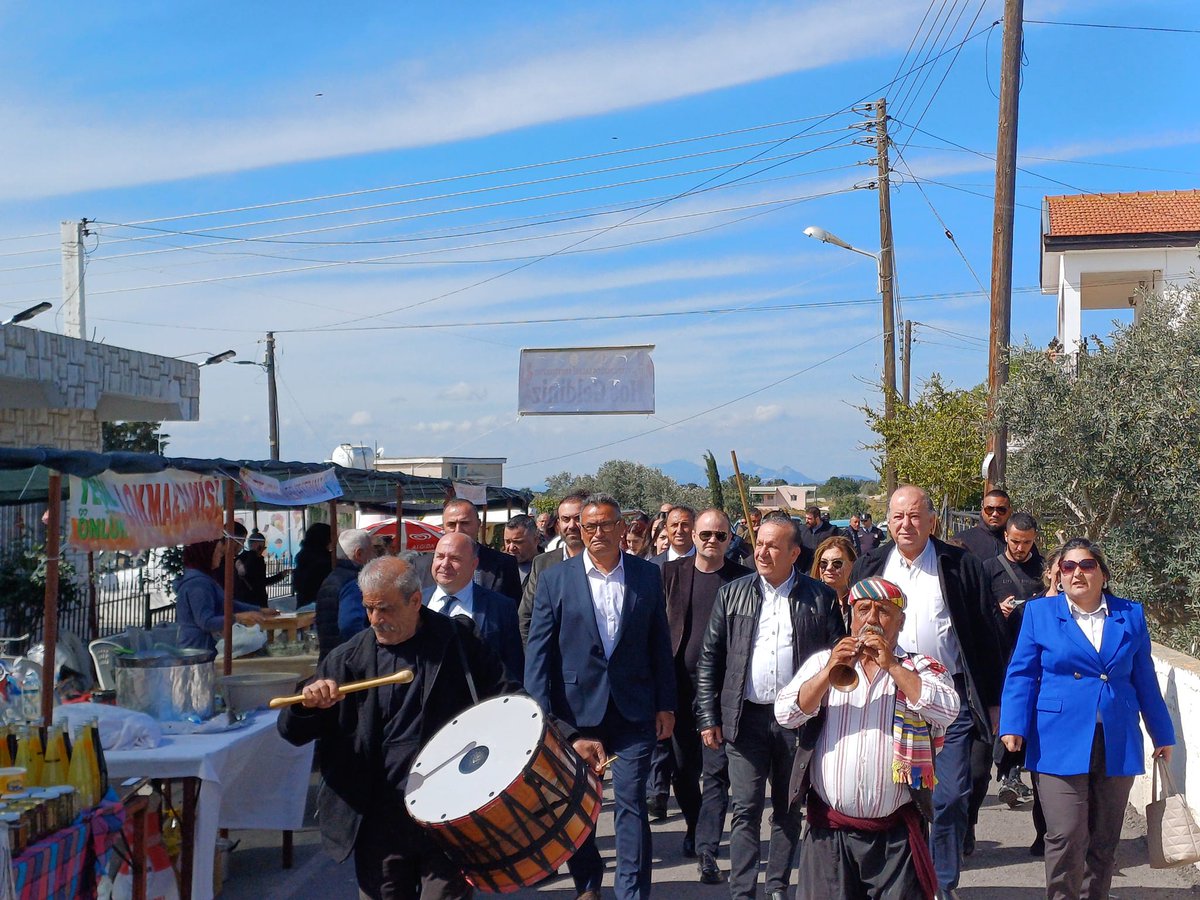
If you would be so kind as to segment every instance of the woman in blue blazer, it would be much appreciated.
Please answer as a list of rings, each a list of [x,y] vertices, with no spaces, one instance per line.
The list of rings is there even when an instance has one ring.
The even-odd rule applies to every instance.
[[[1154,755],[1169,760],[1175,737],[1172,722],[1158,688],[1142,606],[1107,593],[1109,570],[1100,549],[1079,537],[1064,544],[1059,564],[1062,593],[1026,602],[1021,629],[1009,666],[1002,698],[1000,729],[1004,746],[1014,752],[1026,746],[1026,767],[1034,773],[1047,823],[1045,860],[1048,898],[1107,898],[1123,816],[1134,776],[1144,772],[1144,750],[1139,713],[1155,745]]]

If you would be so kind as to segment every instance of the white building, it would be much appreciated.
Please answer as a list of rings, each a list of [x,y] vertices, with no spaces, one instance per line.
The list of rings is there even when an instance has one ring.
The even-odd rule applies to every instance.
[[[1200,190],[1051,196],[1044,197],[1041,266],[1041,292],[1058,296],[1058,339],[1066,353],[1077,352],[1083,331],[1082,317],[1085,310],[1133,310],[1136,321],[1138,291],[1159,292],[1190,282],[1199,266],[1197,248],[1200,238]]]

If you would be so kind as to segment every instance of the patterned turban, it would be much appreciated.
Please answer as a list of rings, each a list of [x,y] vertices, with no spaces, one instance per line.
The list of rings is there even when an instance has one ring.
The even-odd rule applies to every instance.
[[[903,611],[906,607],[906,598],[901,589],[895,584],[881,577],[876,576],[866,578],[855,583],[849,590],[849,599],[852,604],[860,599],[868,599],[874,601],[890,601]]]

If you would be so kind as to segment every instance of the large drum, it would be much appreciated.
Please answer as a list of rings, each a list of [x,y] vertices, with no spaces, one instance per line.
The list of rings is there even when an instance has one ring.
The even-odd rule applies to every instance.
[[[566,742],[535,701],[519,694],[489,699],[463,712],[434,735],[415,759],[406,788],[406,804],[413,819],[425,827],[478,890],[509,893],[542,880],[567,861],[592,832],[601,808],[602,782]]]

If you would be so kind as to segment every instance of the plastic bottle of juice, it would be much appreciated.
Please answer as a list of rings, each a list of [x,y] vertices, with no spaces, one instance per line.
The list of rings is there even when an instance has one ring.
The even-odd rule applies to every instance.
[[[95,783],[92,776],[90,729],[85,725],[76,733],[68,771],[68,781],[76,790],[80,809],[89,809],[96,805],[97,800]]]
[[[61,726],[51,726],[48,732],[41,778],[43,785],[48,787],[64,785],[67,781],[68,765],[65,743]]]

